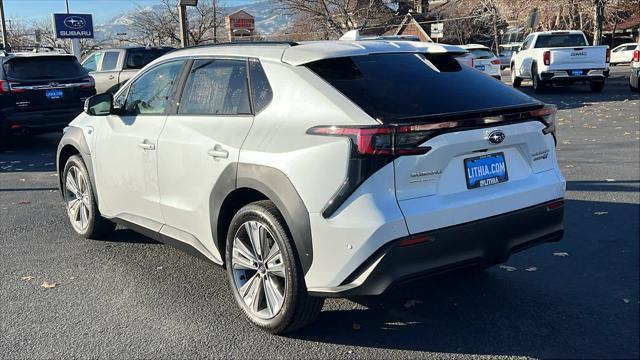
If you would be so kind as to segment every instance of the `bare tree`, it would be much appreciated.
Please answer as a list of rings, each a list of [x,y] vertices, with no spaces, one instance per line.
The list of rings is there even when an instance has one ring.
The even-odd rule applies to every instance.
[[[129,41],[142,45],[174,45],[180,43],[179,29],[178,6],[176,0],[162,0],[157,7],[138,7],[130,17],[132,21],[128,28],[132,34]],[[224,5],[218,0],[200,0],[197,7],[187,7],[189,35],[189,43],[194,45],[211,42],[217,42],[221,31],[224,27]]]
[[[371,23],[376,23],[381,22],[394,14],[388,6],[395,1],[389,0],[275,0],[283,7],[298,17],[297,25],[292,30],[293,33],[300,33],[300,28],[304,28],[307,32],[320,34],[316,38],[327,38],[339,36],[350,30],[361,28]]]

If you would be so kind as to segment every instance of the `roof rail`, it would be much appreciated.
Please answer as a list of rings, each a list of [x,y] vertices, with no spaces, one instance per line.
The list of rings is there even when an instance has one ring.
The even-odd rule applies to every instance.
[[[258,41],[256,42],[228,42],[216,43],[202,44],[190,46],[183,48],[179,48],[175,50],[197,48],[205,47],[226,46],[268,46],[283,45],[296,46],[300,44],[292,41]]]

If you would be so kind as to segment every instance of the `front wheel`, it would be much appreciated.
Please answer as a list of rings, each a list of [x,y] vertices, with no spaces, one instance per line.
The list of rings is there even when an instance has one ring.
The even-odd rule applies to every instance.
[[[62,175],[63,195],[66,205],[67,213],[71,224],[76,233],[86,238],[101,238],[107,235],[113,231],[116,225],[112,222],[104,218],[100,215],[87,169],[82,159],[79,155],[73,155],[67,161]]]
[[[603,81],[591,81],[589,84],[592,92],[602,92],[604,88],[605,82]]]
[[[236,301],[250,322],[265,331],[275,334],[290,332],[312,323],[323,308],[324,298],[309,297],[306,289],[303,273],[284,219],[273,203],[269,201],[259,201],[248,205],[239,210],[232,220],[227,237],[225,258],[228,278]]]

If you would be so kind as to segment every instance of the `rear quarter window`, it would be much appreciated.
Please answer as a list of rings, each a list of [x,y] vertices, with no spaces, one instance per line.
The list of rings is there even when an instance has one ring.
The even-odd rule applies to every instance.
[[[3,65],[7,78],[26,80],[43,80],[56,79],[77,78],[87,75],[87,70],[81,66],[75,57],[69,56],[35,56],[33,57],[26,57],[22,58],[18,57],[9,60]]]
[[[537,101],[519,91],[513,89],[490,77],[467,66],[461,66],[452,56],[445,54],[434,55],[416,54],[378,54],[374,55],[347,57],[322,60],[308,64],[307,67],[338,90],[372,117],[384,123],[403,122],[431,117],[440,117],[448,115],[533,105],[538,105]]]

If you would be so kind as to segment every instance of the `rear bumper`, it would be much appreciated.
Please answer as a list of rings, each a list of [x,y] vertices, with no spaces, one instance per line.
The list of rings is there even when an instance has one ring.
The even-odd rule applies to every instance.
[[[599,69],[592,70],[582,70],[582,75],[571,75],[569,70],[559,70],[543,72],[540,74],[540,78],[545,81],[569,82],[576,81],[604,81],[609,75],[609,70]]]
[[[339,287],[319,289],[309,289],[310,295],[326,297],[345,297],[381,294],[395,284],[460,268],[473,266],[484,267],[505,262],[511,254],[541,243],[559,241],[563,236],[564,201],[560,207],[551,209],[548,205],[559,204],[557,200],[524,209],[463,224],[440,229],[420,234],[429,236],[431,241],[404,247],[400,245],[405,239],[400,239],[387,244],[377,251],[355,271]]]
[[[56,110],[24,112],[4,111],[0,114],[0,131],[8,135],[15,134],[36,134],[62,130],[66,126],[79,114],[83,111],[82,105],[77,107]]]

